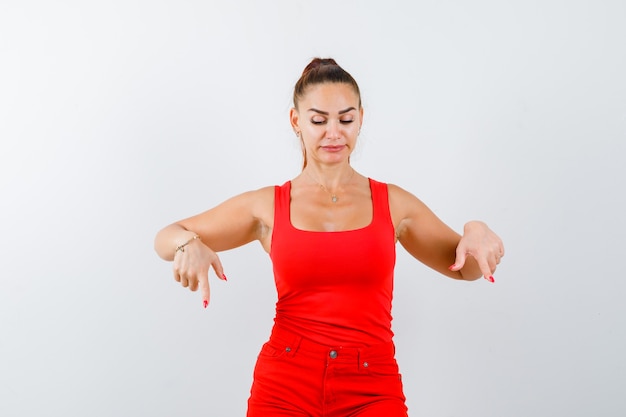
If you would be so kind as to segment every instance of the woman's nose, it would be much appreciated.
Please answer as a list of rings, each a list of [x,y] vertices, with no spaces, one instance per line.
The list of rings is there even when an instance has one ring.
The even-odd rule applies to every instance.
[[[340,138],[340,123],[337,121],[329,121],[327,124],[327,130],[326,135],[328,139],[336,139]]]

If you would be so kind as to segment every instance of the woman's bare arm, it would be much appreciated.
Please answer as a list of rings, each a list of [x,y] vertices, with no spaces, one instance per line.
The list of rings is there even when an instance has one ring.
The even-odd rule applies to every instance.
[[[399,241],[402,245],[412,256],[433,269],[451,278],[467,280],[475,280],[482,275],[489,280],[504,252],[501,240],[482,222],[469,222],[465,225],[463,237],[457,233],[444,223],[422,202],[415,196],[399,187],[389,184],[389,195],[390,207],[396,228],[396,234]]]
[[[154,246],[158,255],[165,260],[174,262],[174,278],[193,291],[201,288],[206,307],[209,299],[208,270],[212,267],[220,278],[226,280],[217,252],[241,246],[254,240],[260,240],[264,247],[269,251],[270,238],[273,216],[274,187],[267,187],[259,190],[247,192],[234,197],[207,211],[167,226],[158,232],[155,238]]]

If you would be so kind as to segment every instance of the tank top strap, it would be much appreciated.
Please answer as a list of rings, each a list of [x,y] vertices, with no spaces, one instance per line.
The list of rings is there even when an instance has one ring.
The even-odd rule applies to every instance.
[[[287,181],[281,186],[275,185],[274,212],[274,229],[284,230],[288,230],[286,226],[289,226],[290,222],[290,194],[291,182]]]
[[[381,222],[388,225],[393,225],[390,212],[388,194],[388,188],[386,183],[379,182],[369,178],[374,212],[374,222]]]

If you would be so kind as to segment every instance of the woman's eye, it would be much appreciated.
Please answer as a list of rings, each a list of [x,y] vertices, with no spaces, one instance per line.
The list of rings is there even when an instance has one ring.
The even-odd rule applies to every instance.
[[[349,120],[341,120],[340,123],[343,124],[349,124],[353,122],[355,120],[351,119]]]
[[[322,119],[312,119],[311,122],[312,124],[317,125],[323,124],[326,121]]]

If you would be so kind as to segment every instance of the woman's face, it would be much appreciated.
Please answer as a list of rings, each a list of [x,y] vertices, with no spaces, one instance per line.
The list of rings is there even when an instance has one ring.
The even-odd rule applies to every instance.
[[[308,163],[315,161],[322,164],[335,164],[347,161],[355,146],[362,122],[363,111],[359,104],[359,98],[351,85],[343,83],[325,83],[311,86],[297,104],[298,108],[293,108],[290,113],[291,124],[295,131],[299,132]]]

